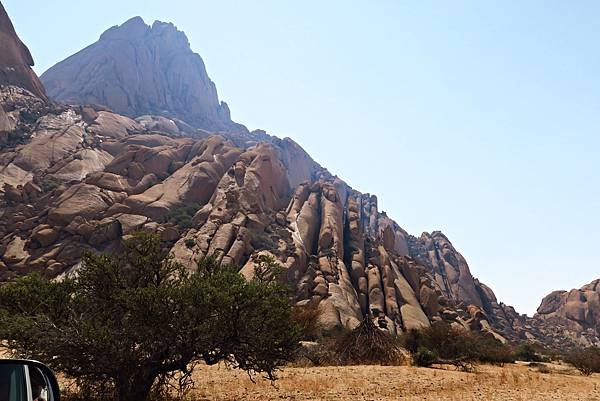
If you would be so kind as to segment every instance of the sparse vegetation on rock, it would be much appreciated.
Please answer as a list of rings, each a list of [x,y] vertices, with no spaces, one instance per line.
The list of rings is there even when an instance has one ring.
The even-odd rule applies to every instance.
[[[193,224],[192,219],[194,215],[201,207],[197,204],[189,204],[175,207],[170,210],[167,219],[168,221],[175,224],[182,229],[186,229],[191,228]]]

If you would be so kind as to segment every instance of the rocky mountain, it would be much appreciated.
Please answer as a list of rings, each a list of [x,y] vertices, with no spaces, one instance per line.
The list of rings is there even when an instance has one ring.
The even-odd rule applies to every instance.
[[[15,85],[27,89],[41,99],[46,101],[46,94],[43,86],[36,75],[31,68],[34,64],[33,59],[27,47],[21,41],[17,35],[10,19],[2,4],[0,4],[0,85]],[[8,123],[5,115],[0,114],[0,131],[5,131]]]
[[[244,275],[251,276],[256,258],[268,253],[284,266],[288,282],[295,288],[294,303],[319,307],[321,322],[326,329],[355,326],[366,316],[371,316],[382,330],[398,333],[413,328],[427,327],[437,320],[484,333],[502,341],[538,341],[555,347],[573,343],[584,330],[598,331],[598,282],[593,283],[578,292],[554,293],[544,300],[535,318],[524,316],[497,300],[491,289],[473,277],[466,261],[442,232],[423,233],[419,238],[411,235],[378,208],[377,196],[359,192],[316,162],[290,138],[280,139],[259,131],[226,131],[218,135],[195,129],[182,121],[151,114],[157,110],[137,104],[139,116],[136,120],[99,105],[63,105],[51,102],[22,86],[12,85],[0,87],[0,115],[9,122],[0,147],[0,282],[34,271],[55,279],[77,271],[83,251],[119,251],[122,239],[141,229],[158,233],[177,260],[191,268],[202,255],[217,255],[220,262],[237,264]],[[182,38],[171,25],[157,24],[151,28],[137,18],[107,32],[94,47],[119,46],[126,40],[145,42],[163,28]],[[74,59],[103,60],[103,64],[84,66],[90,70],[105,68],[106,59],[93,59],[100,53],[89,48],[77,54]],[[153,64],[132,66],[153,72],[155,59],[138,59]],[[72,79],[87,87],[83,75],[74,70]],[[215,104],[216,95],[201,102]],[[95,86],[95,78],[88,75],[90,88]],[[126,29],[129,39],[118,39]],[[109,74],[105,86],[113,85]],[[170,85],[160,81],[161,89]]]
[[[221,136],[213,135],[203,138],[191,138],[147,131],[134,120],[105,110],[77,107],[45,109],[42,101],[23,89],[9,87],[2,92],[7,101],[40,110],[41,115],[25,143],[4,149],[0,155],[0,180],[3,184],[0,202],[0,255],[0,278],[7,281],[34,269],[51,278],[74,271],[84,250],[110,251],[119,249],[121,239],[136,230],[143,229],[158,232],[179,260],[191,267],[196,259],[204,255],[217,253],[222,261],[239,265],[243,274],[252,274],[254,261],[261,254],[270,253],[286,268],[288,279],[296,288],[296,303],[319,303],[325,327],[354,326],[368,313],[374,313],[380,326],[394,332],[416,327],[426,327],[433,321],[441,319],[496,335],[482,306],[489,301],[462,300],[464,288],[476,291],[467,266],[453,263],[458,257],[442,234],[413,239],[392,220],[378,210],[376,197],[358,192],[323,168],[290,139],[275,139],[246,147],[238,147]],[[439,247],[444,249],[434,269],[415,260],[409,254]],[[440,277],[449,277],[444,287]]]
[[[112,27],[102,34],[98,41],[47,70],[41,77],[49,96],[62,103],[103,105],[120,114],[134,118],[149,114],[182,120],[196,128],[212,131],[246,131],[245,127],[232,122],[227,104],[219,101],[215,85],[208,76],[203,61],[199,55],[192,52],[187,37],[172,24],[157,21],[150,27],[139,17],[135,17],[119,26]]]

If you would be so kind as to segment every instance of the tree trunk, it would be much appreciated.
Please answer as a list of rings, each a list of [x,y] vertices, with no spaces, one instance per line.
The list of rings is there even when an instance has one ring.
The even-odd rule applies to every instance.
[[[147,401],[151,389],[155,379],[155,377],[150,378],[147,374],[139,374],[129,378],[118,384],[119,394],[119,401]]]

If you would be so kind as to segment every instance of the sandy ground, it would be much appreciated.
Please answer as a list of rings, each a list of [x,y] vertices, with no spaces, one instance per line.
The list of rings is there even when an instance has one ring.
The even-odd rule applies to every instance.
[[[210,367],[200,366],[193,376],[198,387],[191,398],[199,400],[223,401],[246,400],[325,400],[345,401],[356,400],[390,401],[395,400],[418,401],[431,400],[456,401],[480,400],[499,401],[517,400],[521,401],[572,400],[600,400],[600,374],[584,377],[568,367],[557,365],[547,365],[551,373],[541,373],[538,368],[519,364],[502,367],[478,366],[475,373],[458,372],[452,369],[433,369],[410,367],[357,366],[347,367],[287,368],[280,372],[280,379],[273,385],[262,379],[253,384],[245,373],[220,366]]]
[[[474,373],[459,372],[449,367],[430,368],[377,366],[286,368],[279,372],[279,380],[274,383],[258,378],[254,384],[246,373],[223,366],[197,366],[194,375],[196,386],[189,398],[194,401],[265,401],[269,400],[362,401],[390,401],[394,400],[409,401],[539,401],[600,401],[600,374],[584,377],[567,365],[545,364],[548,373],[542,373],[539,367],[530,367],[521,363],[502,367],[479,365]]]

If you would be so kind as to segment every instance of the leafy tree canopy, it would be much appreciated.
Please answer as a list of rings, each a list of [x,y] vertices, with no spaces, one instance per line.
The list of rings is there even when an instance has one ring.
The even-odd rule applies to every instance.
[[[152,391],[164,389],[169,377],[176,372],[188,378],[197,360],[212,364],[224,361],[232,366],[273,379],[275,371],[290,358],[297,344],[299,330],[292,321],[288,289],[277,280],[277,274],[265,274],[277,270],[277,264],[272,258],[261,258],[258,263],[259,274],[249,282],[232,266],[220,266],[214,257],[206,257],[199,261],[197,271],[191,272],[175,261],[162,247],[159,237],[148,233],[138,233],[124,243],[124,251],[118,255],[88,253],[83,258],[77,277],[57,282],[48,281],[37,275],[27,276],[0,288],[0,337],[4,346],[21,356],[43,361],[55,369],[77,379],[81,387],[91,390],[108,398],[124,401],[144,401]]]

